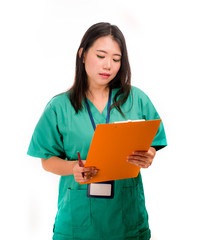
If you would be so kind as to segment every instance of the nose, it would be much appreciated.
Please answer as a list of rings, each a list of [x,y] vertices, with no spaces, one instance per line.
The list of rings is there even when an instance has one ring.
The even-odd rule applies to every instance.
[[[104,63],[104,67],[103,65],[104,69],[109,70],[111,69],[111,60],[109,57],[108,59],[106,58]]]

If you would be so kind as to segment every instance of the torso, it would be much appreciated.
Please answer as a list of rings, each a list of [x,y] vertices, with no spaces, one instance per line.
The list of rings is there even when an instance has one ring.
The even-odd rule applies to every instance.
[[[74,181],[73,175],[66,176],[62,176],[60,181],[59,196],[59,207],[56,219],[54,231],[54,240],[77,239],[101,239],[105,231],[105,239],[113,240],[114,239],[150,239],[150,233],[148,223],[148,216],[146,210],[141,175],[135,178],[118,180],[115,181],[115,197],[109,201],[108,199],[94,199],[88,198],[86,193],[87,185],[81,185]],[[76,114],[65,94],[53,100],[55,101],[54,106],[58,119],[57,121],[60,133],[62,136],[65,154],[68,160],[77,159],[77,151],[80,151],[81,157],[86,159],[94,131],[86,108]],[[135,120],[150,117],[146,115],[144,107],[150,110],[149,101],[143,93],[138,89],[133,89],[134,94],[128,98],[127,102],[121,107],[126,117],[125,119],[114,107],[110,113],[110,123],[117,121],[123,121],[128,119]],[[108,95],[104,98],[92,98],[88,95],[90,109],[96,125],[106,123]],[[112,94],[111,105],[115,95],[117,90],[113,90]]]

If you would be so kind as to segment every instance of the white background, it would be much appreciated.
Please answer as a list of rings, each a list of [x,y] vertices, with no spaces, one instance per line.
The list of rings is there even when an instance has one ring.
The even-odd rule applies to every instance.
[[[205,0],[176,0],[172,1],[162,0],[135,1],[111,0],[100,1],[80,0],[40,0],[32,1],[26,0],[12,1],[8,0],[0,3],[0,93],[0,107],[1,111],[0,126],[0,147],[1,151],[0,174],[1,193],[0,202],[1,236],[6,240],[14,239],[47,240],[52,238],[52,229],[56,212],[59,177],[42,170],[40,160],[25,155],[35,126],[47,102],[55,95],[69,88],[73,84],[76,52],[84,32],[93,24],[101,21],[105,21],[118,25],[124,34],[126,38],[132,72],[132,84],[144,90],[153,102],[164,121],[168,142],[168,147],[158,153],[152,166],[146,170],[142,170],[147,206],[152,234],[152,240],[183,240],[208,239],[207,227],[208,219],[208,194],[207,190],[208,178],[207,170],[208,166],[207,148],[208,122],[207,112],[208,48],[208,8]]]

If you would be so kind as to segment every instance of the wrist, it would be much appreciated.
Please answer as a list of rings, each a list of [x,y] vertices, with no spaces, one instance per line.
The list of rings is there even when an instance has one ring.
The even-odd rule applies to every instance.
[[[72,165],[72,170],[73,170],[75,166],[78,162],[77,160],[73,161],[72,160],[72,164],[71,167]]]

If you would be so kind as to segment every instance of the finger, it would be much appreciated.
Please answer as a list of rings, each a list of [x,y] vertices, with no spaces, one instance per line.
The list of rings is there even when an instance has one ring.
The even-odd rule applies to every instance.
[[[157,151],[153,148],[151,146],[148,151],[135,151],[134,150],[133,155],[143,156],[146,157],[155,156],[156,152]]]
[[[88,170],[84,169],[84,172],[82,172],[83,177],[86,179],[92,178],[93,177],[98,173],[98,169],[93,168],[91,169],[86,169]]]
[[[74,175],[79,175],[77,176],[83,175],[84,177],[84,175],[88,176],[89,174],[94,175],[98,172],[98,170],[93,168],[89,168],[79,167],[75,170],[77,171],[74,171]]]
[[[127,160],[133,160],[137,161],[146,162],[147,160],[148,159],[143,156],[135,155],[129,155],[131,156],[127,156]]]
[[[74,180],[77,182],[82,183],[83,183],[87,182],[93,178],[86,179],[84,178],[79,178]]]
[[[94,177],[97,173],[93,172],[89,173],[84,173],[84,177],[86,178],[90,178]]]
[[[146,156],[148,152],[146,151],[136,151],[132,152],[133,155],[137,155]]]
[[[142,162],[134,160],[128,160],[127,162],[131,164],[135,165],[139,167],[143,167],[141,168],[145,167],[145,162]]]
[[[85,172],[94,172],[99,170],[94,167],[90,167],[88,168],[82,168],[82,171]]]
[[[98,172],[98,170],[96,169],[91,169],[93,170],[84,171],[83,174],[88,177],[88,176],[91,177],[95,176]]]
[[[74,177],[76,182],[85,182],[91,180],[93,176],[94,177],[97,174],[99,170],[94,167],[87,168],[81,167],[77,167],[76,171],[74,173]]]
[[[152,164],[150,162],[146,162],[134,160],[128,160],[126,161],[137,166],[141,168],[147,168]]]
[[[74,174],[75,181],[81,183],[87,182],[88,181],[92,179],[92,176],[85,176],[84,174],[84,176],[81,174],[76,174],[75,176]]]
[[[133,154],[129,156],[138,157],[140,159],[145,159],[145,160],[151,157],[153,157],[147,152],[133,152]]]

